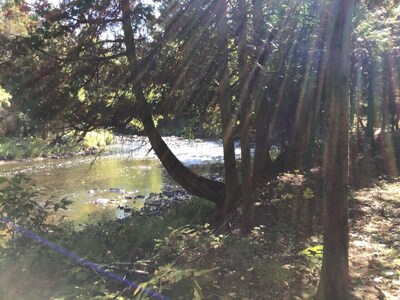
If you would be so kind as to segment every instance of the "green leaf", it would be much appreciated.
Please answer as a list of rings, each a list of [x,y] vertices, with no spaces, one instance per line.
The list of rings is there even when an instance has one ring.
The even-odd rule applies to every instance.
[[[323,245],[315,245],[317,246],[309,247],[308,247],[301,251],[300,254],[302,254],[308,257],[322,257],[323,251]]]

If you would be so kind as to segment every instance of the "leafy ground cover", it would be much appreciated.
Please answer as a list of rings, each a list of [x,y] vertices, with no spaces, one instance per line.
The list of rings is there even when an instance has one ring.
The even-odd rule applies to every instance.
[[[350,239],[350,275],[354,297],[358,299],[398,299],[400,292],[400,181],[398,179],[388,181],[384,180],[376,182],[373,186],[358,190],[353,193],[353,207],[350,213],[352,216]]]
[[[256,226],[250,234],[245,235],[240,232],[239,218],[234,218],[232,223],[219,226],[207,224],[212,220],[213,208],[208,202],[198,200],[185,203],[158,216],[135,216],[123,221],[102,223],[77,229],[66,224],[42,235],[63,248],[72,250],[78,255],[99,265],[106,270],[140,283],[141,287],[152,289],[172,299],[311,299],[316,291],[322,255],[320,213],[319,170],[306,174],[282,174],[276,181],[268,183],[258,191],[255,213]],[[400,293],[400,179],[377,180],[367,187],[352,190],[350,202],[350,266],[351,296],[355,299],[396,299]],[[83,266],[37,242],[20,236],[12,244],[3,242],[0,266],[0,293],[3,299],[148,299],[145,291],[128,287],[117,280],[101,274],[92,268]]]

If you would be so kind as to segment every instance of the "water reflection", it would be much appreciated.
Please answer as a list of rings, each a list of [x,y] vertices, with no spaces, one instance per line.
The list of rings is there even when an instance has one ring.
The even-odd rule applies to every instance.
[[[97,158],[76,158],[57,160],[32,161],[23,163],[11,163],[0,165],[1,176],[11,176],[17,173],[23,173],[31,177],[35,182],[41,193],[47,197],[53,196],[57,199],[66,197],[74,202],[66,214],[68,218],[77,222],[96,221],[103,219],[111,219],[121,217],[124,213],[115,208],[120,204],[138,207],[142,205],[142,199],[125,199],[124,195],[110,191],[110,188],[122,188],[133,198],[138,195],[145,195],[151,192],[161,192],[163,185],[170,182],[158,161],[153,159],[129,159],[125,157],[109,156]],[[106,199],[110,201],[106,205],[94,204],[99,199]]]
[[[151,193],[160,193],[165,184],[176,185],[165,171],[151,149],[147,139],[139,137],[120,138],[103,153],[98,157],[77,157],[62,159],[49,159],[18,162],[0,163],[0,176],[11,176],[17,173],[24,173],[34,180],[41,193],[47,197],[53,196],[56,200],[65,197],[75,202],[66,214],[70,220],[80,223],[92,222],[123,217],[124,213],[116,207],[120,205],[139,208],[143,205],[143,199],[134,197],[140,195],[147,195]],[[204,174],[210,171],[208,167],[210,163],[221,161],[223,153],[221,141],[190,141],[174,137],[164,138],[168,145],[182,162],[191,167],[197,169],[201,164],[200,173]],[[110,191],[110,188],[124,188],[126,193],[124,195]],[[107,202],[107,205],[95,204],[95,202],[103,203]],[[124,199],[129,195],[131,199]]]

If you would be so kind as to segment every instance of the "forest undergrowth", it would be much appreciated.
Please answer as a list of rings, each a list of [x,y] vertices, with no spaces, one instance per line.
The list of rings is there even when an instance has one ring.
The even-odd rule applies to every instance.
[[[222,227],[215,227],[212,223],[213,207],[209,202],[196,199],[165,212],[159,216],[134,216],[123,221],[108,222],[91,225],[78,229],[68,222],[38,234],[57,245],[72,251],[84,259],[92,262],[108,272],[117,274],[128,280],[140,283],[142,290],[132,288],[89,267],[84,266],[30,238],[16,234],[7,241],[3,240],[0,261],[0,294],[2,299],[146,299],[148,288],[171,299],[311,299],[315,293],[318,282],[322,256],[322,239],[320,219],[320,178],[319,169],[307,174],[298,172],[281,174],[275,181],[266,184],[256,193],[255,226],[250,234],[244,235],[240,229],[240,209],[236,213],[232,222]],[[351,190],[349,217],[350,221],[350,289],[352,299],[397,299],[400,291],[400,179],[380,179],[368,186]]]

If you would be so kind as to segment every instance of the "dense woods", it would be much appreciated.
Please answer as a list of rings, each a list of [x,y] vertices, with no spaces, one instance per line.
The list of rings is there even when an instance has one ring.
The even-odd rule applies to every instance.
[[[139,134],[147,136],[155,153],[171,177],[188,193],[216,203],[214,222],[229,231],[231,222],[238,218],[245,235],[254,229],[254,209],[258,191],[283,172],[307,172],[317,170],[322,189],[322,219],[324,243],[321,277],[315,299],[348,299],[348,269],[349,227],[348,222],[349,188],[360,184],[359,175],[367,170],[372,175],[398,175],[400,137],[399,133],[400,111],[400,6],[398,1],[340,0],[180,0],[139,1],[119,0],[66,0],[56,4],[46,1],[1,0],[0,34],[0,138],[22,138],[36,136],[50,143],[58,142],[68,135],[77,138],[94,129],[108,129],[117,134]],[[223,182],[201,176],[180,161],[163,140],[162,136],[172,134],[193,138],[221,139],[223,143]],[[240,143],[240,159],[235,153],[235,144]]]

